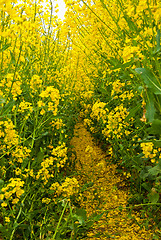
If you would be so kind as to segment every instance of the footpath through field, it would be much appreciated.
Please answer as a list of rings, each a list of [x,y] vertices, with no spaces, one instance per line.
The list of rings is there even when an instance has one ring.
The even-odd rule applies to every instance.
[[[148,240],[153,240],[153,235],[152,231],[148,230],[148,231],[144,228],[140,229],[139,225],[146,219],[142,219],[138,212],[135,212],[135,222],[133,218],[134,214],[129,215],[132,217],[128,217],[128,212],[123,208],[126,206],[129,194],[128,193],[128,189],[122,184],[123,180],[120,175],[116,171],[116,165],[107,162],[107,158],[104,152],[94,142],[91,135],[86,129],[82,123],[78,123],[75,128],[74,136],[71,142],[75,149],[77,156],[76,171],[77,169],[79,183],[83,185],[86,182],[88,182],[90,187],[87,188],[82,194],[82,199],[81,204],[82,208],[86,209],[88,217],[95,212],[100,213],[104,210],[104,213],[100,220],[96,222],[91,231],[90,230],[86,239],[93,240],[98,239],[105,240],[103,239],[138,240],[143,239]]]

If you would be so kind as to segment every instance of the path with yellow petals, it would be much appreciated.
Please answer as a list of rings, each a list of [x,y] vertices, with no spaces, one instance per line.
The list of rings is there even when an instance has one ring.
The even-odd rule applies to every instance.
[[[86,129],[82,123],[78,123],[75,128],[74,136],[71,142],[75,149],[77,156],[77,160],[76,169],[78,173],[77,179],[82,186],[86,182],[88,182],[90,186],[87,190],[82,193],[82,199],[81,204],[82,208],[86,209],[88,217],[95,212],[100,213],[104,211],[104,213],[100,220],[96,222],[92,228],[88,233],[88,237],[86,239],[92,240],[99,239],[104,240],[104,239],[137,240],[143,239],[148,240],[153,240],[153,232],[149,230],[145,230],[144,228],[140,229],[139,225],[133,220],[127,216],[128,214],[125,208],[129,196],[127,188],[121,185],[122,180],[120,175],[116,171],[116,166],[110,163],[105,154],[94,142],[90,134]],[[143,220],[140,216],[139,213],[135,212],[135,218],[140,225]]]

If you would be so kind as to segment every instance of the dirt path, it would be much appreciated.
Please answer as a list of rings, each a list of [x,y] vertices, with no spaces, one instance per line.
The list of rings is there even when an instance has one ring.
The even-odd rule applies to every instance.
[[[74,136],[71,142],[75,149],[77,156],[77,161],[76,168],[78,173],[78,177],[79,183],[83,185],[83,183],[88,182],[90,186],[87,190],[83,192],[81,205],[87,212],[88,216],[95,212],[100,213],[105,210],[105,212],[99,221],[95,224],[93,228],[89,233],[87,239],[98,239],[105,240],[103,239],[138,240],[143,239],[148,240],[152,240],[153,232],[145,230],[145,228],[140,229],[139,225],[133,221],[130,217],[127,216],[127,211],[124,209],[120,209],[126,206],[128,197],[128,193],[124,186],[119,186],[122,181],[120,177],[116,172],[116,166],[113,164],[108,164],[107,158],[104,153],[99,147],[95,145],[89,132],[87,131],[82,123],[78,123],[75,128]],[[138,213],[135,213],[135,217],[140,225],[143,220]]]

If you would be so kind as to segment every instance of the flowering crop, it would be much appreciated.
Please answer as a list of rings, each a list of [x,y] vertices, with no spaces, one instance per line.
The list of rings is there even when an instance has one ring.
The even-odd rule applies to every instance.
[[[118,164],[119,171],[128,177],[134,197],[130,200],[134,203],[139,203],[148,208],[148,213],[152,218],[152,211],[160,211],[160,145],[161,126],[160,115],[160,101],[161,87],[160,80],[161,76],[160,67],[160,54],[161,46],[160,41],[161,5],[160,1],[128,1],[120,0],[112,1],[100,0],[75,2],[66,0],[68,21],[66,23],[71,30],[70,36],[72,41],[73,46],[72,51],[75,56],[79,54],[80,69],[77,73],[77,79],[83,79],[81,75],[83,69],[88,79],[85,83],[92,82],[91,89],[94,94],[88,96],[81,93],[81,109],[80,116],[84,118],[84,122],[93,135],[97,138],[108,154],[112,155],[113,161]],[[158,223],[160,219],[158,215],[154,220]],[[150,209],[151,204],[155,206]]]
[[[62,201],[67,201],[67,208],[69,208],[69,203],[73,194],[78,194],[79,185],[75,178],[68,176],[66,172],[70,164],[69,157],[70,150],[68,138],[72,137],[72,131],[76,115],[73,114],[74,108],[71,104],[72,99],[76,98],[73,90],[73,86],[69,86],[70,75],[68,67],[69,59],[68,54],[68,50],[70,43],[64,30],[60,31],[63,26],[61,21],[57,20],[57,16],[52,16],[53,7],[52,2],[48,4],[44,13],[42,1],[10,1],[1,1],[0,6],[0,96],[0,157],[1,161],[0,168],[0,202],[1,208],[0,229],[1,235],[4,239],[27,238],[39,238],[46,237],[55,231],[58,224],[57,214],[61,213],[63,208]],[[54,184],[58,184],[61,191],[54,190]],[[50,233],[50,223],[54,230]],[[58,210],[50,211],[54,208]]]
[[[81,159],[78,159],[70,141],[73,136],[75,122],[82,118],[87,128],[102,146],[113,162],[117,164],[118,170],[130,185],[132,194],[131,203],[136,204],[146,211],[149,217],[147,221],[153,221],[153,213],[160,212],[160,179],[161,175],[160,154],[161,144],[160,140],[161,132],[161,101],[160,97],[161,91],[161,56],[160,32],[161,14],[161,1],[142,0],[85,0],[77,1],[65,0],[67,9],[63,23],[53,12],[58,10],[51,1],[47,1],[44,10],[42,0],[35,1],[31,0],[1,0],[0,5],[0,167],[0,231],[5,239],[51,239],[78,239],[85,236],[86,217],[82,217],[84,210],[80,209],[79,200],[81,200],[81,180],[78,176],[81,169],[76,167],[79,161],[81,167]],[[87,143],[86,154],[90,161],[97,158],[96,154]],[[103,174],[107,163],[104,158],[97,166]],[[157,213],[154,222],[160,228],[160,217]],[[74,223],[78,220],[79,224]]]

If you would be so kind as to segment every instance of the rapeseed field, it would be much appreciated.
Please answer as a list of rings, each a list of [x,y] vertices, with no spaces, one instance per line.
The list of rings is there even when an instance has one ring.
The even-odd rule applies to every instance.
[[[161,0],[79,0],[65,0],[66,8],[65,19],[61,20],[56,14],[59,10],[52,0],[47,0],[44,8],[44,0],[0,0],[0,7],[0,238],[5,240],[24,239],[51,239],[55,240],[76,239],[143,239],[148,240],[161,239],[161,106]]]

